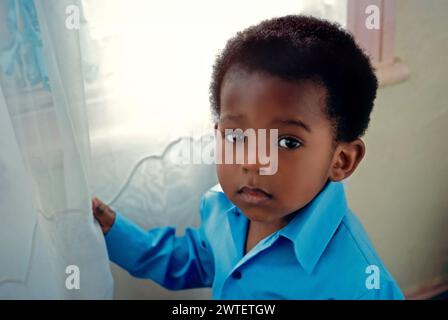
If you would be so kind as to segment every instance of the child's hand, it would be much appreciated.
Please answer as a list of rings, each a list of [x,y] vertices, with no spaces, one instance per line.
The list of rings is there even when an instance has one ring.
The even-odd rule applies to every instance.
[[[92,208],[93,214],[96,219],[99,223],[102,229],[103,234],[106,234],[112,226],[115,220],[115,213],[110,207],[105,204],[100,200],[98,198],[94,197],[92,200]]]

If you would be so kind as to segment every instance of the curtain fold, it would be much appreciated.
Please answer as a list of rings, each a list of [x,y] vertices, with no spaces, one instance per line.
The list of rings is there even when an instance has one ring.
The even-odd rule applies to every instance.
[[[31,252],[34,231],[37,220],[34,208],[32,202],[33,198],[25,165],[21,156],[19,148],[6,105],[3,93],[0,87],[0,148],[1,152],[0,161],[0,210],[2,222],[0,225],[0,235],[1,239],[0,254],[1,267],[0,278],[0,284],[7,281],[14,281],[23,282],[26,278]]]
[[[9,69],[0,68],[0,122],[0,165],[2,169],[0,184],[0,244],[0,298],[48,298],[52,299],[83,298],[112,298],[113,282],[103,236],[91,213],[91,191],[89,185],[91,165],[89,133],[85,99],[83,67],[78,30],[70,30],[65,27],[65,8],[69,5],[81,5],[76,1],[26,1],[8,1],[9,9],[8,23],[2,25],[0,42],[2,53],[14,51]],[[71,274],[66,272],[67,266],[76,265],[79,271],[79,289],[67,288],[66,281]],[[28,70],[44,70],[48,77],[42,77],[39,82],[27,75]],[[26,33],[30,30],[35,31],[33,41],[27,41]],[[41,49],[44,60],[36,59]],[[33,15],[37,19],[26,19]]]

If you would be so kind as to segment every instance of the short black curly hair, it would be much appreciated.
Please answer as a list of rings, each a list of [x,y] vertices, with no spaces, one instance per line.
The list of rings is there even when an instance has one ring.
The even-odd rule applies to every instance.
[[[290,81],[311,80],[321,85],[326,89],[327,97],[327,114],[334,127],[336,141],[350,142],[362,136],[367,128],[376,95],[378,84],[373,68],[368,57],[355,42],[351,34],[345,31],[340,25],[309,16],[295,15],[290,15],[263,21],[238,33],[228,41],[223,51],[218,55],[213,68],[210,90],[210,99],[213,116],[217,118],[220,113],[220,96],[222,83],[227,71],[233,66],[251,72],[260,71]]]

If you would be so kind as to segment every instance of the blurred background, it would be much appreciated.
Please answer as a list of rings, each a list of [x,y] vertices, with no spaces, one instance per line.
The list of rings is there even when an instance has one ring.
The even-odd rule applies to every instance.
[[[199,224],[199,197],[218,181],[212,164],[179,164],[169,160],[185,146],[202,145],[207,132],[212,129],[208,89],[214,59],[230,37],[240,30],[268,18],[290,14],[309,14],[337,22],[352,33],[374,62],[381,84],[366,137],[367,155],[356,173],[345,182],[350,206],[361,219],[382,259],[409,299],[443,299],[448,288],[448,147],[445,130],[448,125],[448,107],[443,95],[446,91],[448,35],[448,0],[244,0],[211,1],[83,0],[0,0],[0,298],[63,299],[91,298],[142,299],[194,299],[211,297],[209,288],[174,292],[166,290],[149,280],[136,279],[109,262],[102,234],[91,213],[90,200],[95,195],[146,229],[173,224],[181,235],[185,227]],[[78,266],[81,273],[79,290],[66,290],[67,268],[70,264]]]

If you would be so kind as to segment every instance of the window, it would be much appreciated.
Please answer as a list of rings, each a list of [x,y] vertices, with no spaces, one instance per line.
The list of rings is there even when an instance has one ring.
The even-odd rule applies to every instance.
[[[409,77],[409,69],[400,58],[396,57],[394,50],[396,17],[395,9],[396,5],[396,0],[302,0],[300,4],[300,12],[337,22],[342,26],[348,29],[354,36],[359,45],[362,47],[371,58],[376,69],[378,78],[381,86],[393,84],[404,80]]]
[[[400,58],[396,57],[394,50],[395,38],[396,16],[396,4],[395,0],[348,0],[348,6],[347,27],[354,35],[357,41],[367,52],[371,56],[373,63],[377,70],[377,75],[382,86],[396,83],[404,80],[409,77],[409,69]],[[367,19],[379,19],[377,29],[375,27],[374,23]]]

